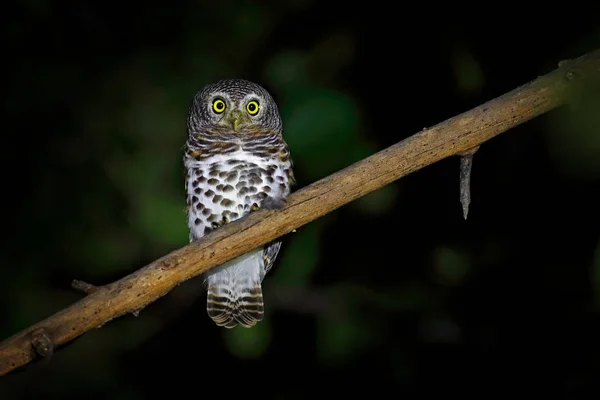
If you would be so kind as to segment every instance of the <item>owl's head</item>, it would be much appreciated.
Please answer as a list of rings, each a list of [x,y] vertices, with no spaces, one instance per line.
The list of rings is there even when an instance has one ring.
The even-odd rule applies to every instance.
[[[266,89],[253,82],[241,79],[227,79],[206,85],[196,93],[189,111],[187,125],[189,134],[196,134],[205,132],[211,128],[218,128],[221,132],[226,131],[241,135],[259,130],[265,130],[280,133],[282,128],[282,123],[276,103]]]

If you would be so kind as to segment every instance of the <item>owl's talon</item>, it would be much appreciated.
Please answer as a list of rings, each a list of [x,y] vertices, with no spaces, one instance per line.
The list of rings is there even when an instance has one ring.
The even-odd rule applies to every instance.
[[[230,221],[228,217],[227,216],[223,216],[222,220],[222,224],[224,225],[229,223]]]
[[[211,224],[211,228],[214,229],[216,229],[220,227],[220,224],[217,222],[212,222]]]
[[[260,206],[259,208],[258,204],[254,203],[253,205],[252,203],[251,210],[251,211],[255,211],[259,210]]]
[[[283,208],[284,208],[287,203],[286,199],[282,197],[277,197],[277,198],[269,196],[263,200],[261,207],[264,209],[271,210],[279,210]]]

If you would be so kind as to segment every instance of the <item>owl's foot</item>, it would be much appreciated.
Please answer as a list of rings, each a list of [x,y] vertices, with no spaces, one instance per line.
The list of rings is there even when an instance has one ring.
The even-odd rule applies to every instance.
[[[223,216],[219,222],[215,221],[211,223],[211,227],[213,230],[218,228],[229,223],[230,223],[230,219],[226,216]]]
[[[263,254],[263,261],[265,265],[269,265],[271,262],[271,258],[269,257],[265,254],[264,256]]]
[[[282,197],[277,197],[277,198],[269,196],[264,199],[262,203],[261,208],[269,210],[279,210],[283,208],[284,208],[287,203],[286,199]]]

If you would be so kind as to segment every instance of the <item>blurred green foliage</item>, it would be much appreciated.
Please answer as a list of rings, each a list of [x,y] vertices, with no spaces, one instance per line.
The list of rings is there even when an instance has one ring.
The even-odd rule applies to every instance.
[[[439,281],[444,284],[453,286],[462,284],[468,272],[469,267],[469,263],[466,255],[459,253],[452,249],[445,247],[437,249],[434,254],[434,264],[437,276]]]
[[[278,268],[272,271],[272,280],[280,284],[295,284],[308,285],[311,281],[311,275],[317,266],[321,249],[322,236],[320,233],[323,225],[322,221],[317,220],[310,224],[297,230],[297,232],[293,233],[288,240],[290,241],[279,261]]]
[[[571,102],[560,112],[553,114],[548,125],[548,147],[553,157],[566,173],[576,177],[588,180],[595,180],[600,179],[600,91],[600,82],[587,78],[573,94]]]
[[[469,94],[476,94],[482,91],[485,84],[485,79],[483,72],[479,63],[472,53],[464,49],[457,49],[452,59],[454,72],[458,88],[462,92]]]
[[[356,309],[352,315],[344,315],[333,318],[320,318],[318,322],[317,335],[317,344],[319,351],[319,357],[321,361],[327,365],[341,364],[350,358],[350,354],[362,350],[370,341],[375,339],[376,334],[366,320],[363,319]]]
[[[357,108],[347,96],[333,91],[314,87],[304,87],[296,90],[284,96],[285,100],[281,108],[282,117],[286,123],[285,128],[286,140],[290,147],[294,149],[294,159],[296,163],[305,166],[303,170],[311,180],[317,180],[369,155],[369,146],[365,146],[361,138],[363,131],[359,119],[360,115]]]
[[[253,327],[254,329],[232,329],[224,332],[227,347],[232,354],[243,359],[255,359],[261,357],[267,350],[270,344],[271,334],[271,325],[268,313],[266,313],[266,318],[258,324]]]

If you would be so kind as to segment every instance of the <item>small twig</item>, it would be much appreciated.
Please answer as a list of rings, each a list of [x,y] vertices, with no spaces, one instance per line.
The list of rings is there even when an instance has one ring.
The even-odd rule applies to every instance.
[[[462,205],[463,216],[466,221],[468,215],[471,198],[470,191],[470,180],[474,154],[477,152],[480,146],[478,146],[469,150],[458,154],[461,157],[460,162],[460,201]]]
[[[77,290],[85,293],[89,295],[94,293],[100,289],[101,288],[80,280],[73,280],[71,284],[72,287]]]
[[[52,341],[47,333],[44,328],[40,328],[32,332],[31,340],[31,344],[34,349],[38,355],[42,357],[48,362],[52,356],[54,352],[54,345]]]
[[[142,309],[183,282],[278,238],[352,201],[437,161],[474,148],[511,128],[564,104],[575,82],[588,73],[596,75],[600,74],[600,49],[564,65],[560,68],[489,102],[414,135],[319,181],[297,191],[289,196],[287,205],[280,211],[260,210],[214,231],[204,237],[168,254],[137,271],[86,296],[69,307],[18,333],[0,343],[0,376],[32,361],[37,355],[32,351],[31,334],[42,327],[53,346],[59,346],[117,317]],[[578,73],[568,73],[576,68]]]

